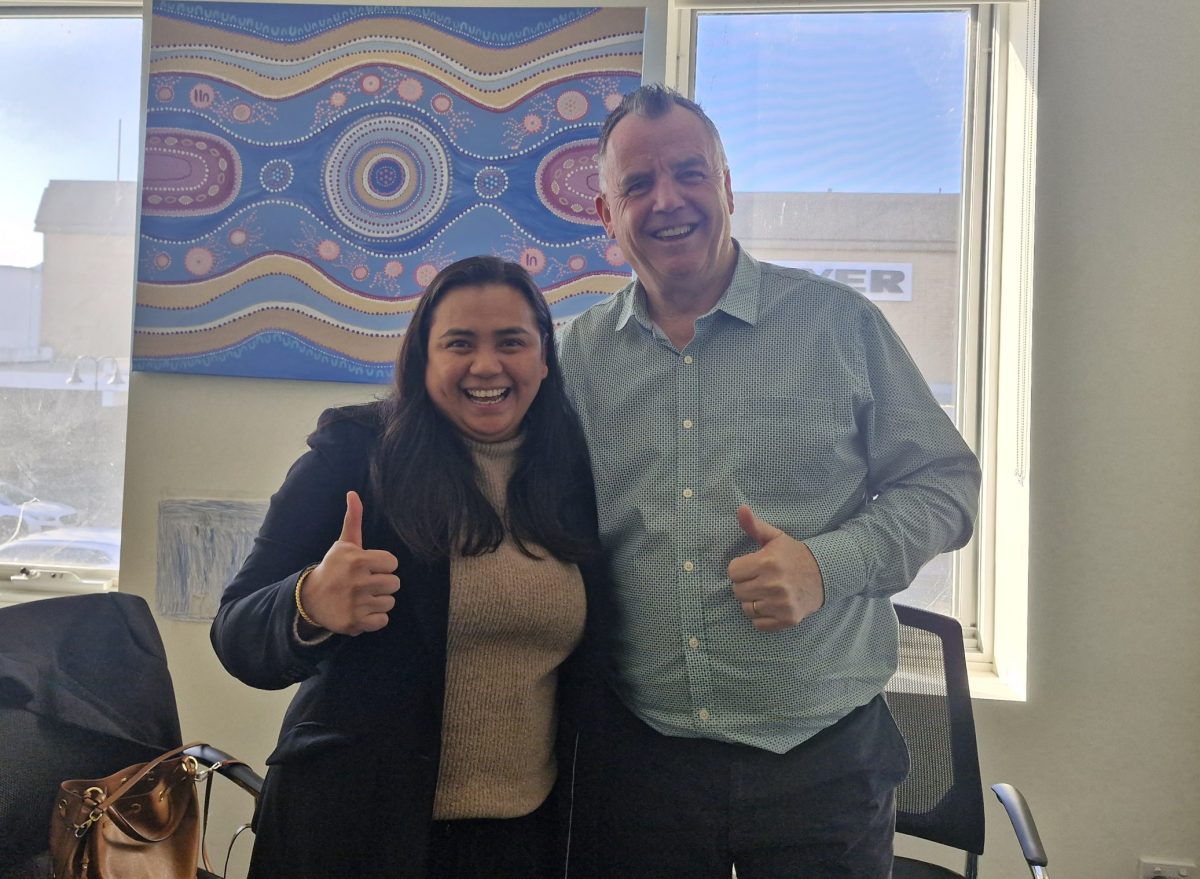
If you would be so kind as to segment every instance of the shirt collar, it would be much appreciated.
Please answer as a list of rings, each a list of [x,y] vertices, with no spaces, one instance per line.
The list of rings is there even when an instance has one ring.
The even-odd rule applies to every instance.
[[[713,309],[721,311],[736,319],[753,326],[757,322],[761,268],[760,263],[746,252],[735,239],[738,256],[734,274],[728,287]],[[645,329],[650,330],[653,325],[648,312],[645,289],[634,275],[633,281],[617,294],[621,299],[615,327],[616,332],[622,330],[632,317]]]
[[[746,252],[735,240],[738,256],[735,272],[728,288],[717,304],[716,308],[741,321],[752,326],[756,324],[759,310],[759,299],[761,272],[761,264]]]

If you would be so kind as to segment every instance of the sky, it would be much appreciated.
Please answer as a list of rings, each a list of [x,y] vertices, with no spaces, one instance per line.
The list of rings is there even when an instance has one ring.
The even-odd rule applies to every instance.
[[[697,33],[695,96],[718,126],[729,158],[734,191],[928,193],[961,191],[966,35],[970,17],[963,11],[938,12],[700,15]]]
[[[141,17],[114,19],[0,19],[0,81],[5,84],[0,100],[0,265],[32,266],[42,262],[42,235],[33,231],[34,218],[45,187],[50,179],[116,180],[118,169],[118,130],[120,126],[120,180],[136,179],[140,119]],[[70,46],[69,53],[45,51],[45,45]]]
[[[914,13],[828,13],[701,16],[697,36],[696,96],[721,129],[737,191],[960,192],[967,13],[959,11]],[[112,180],[135,178],[140,119],[141,18],[0,20],[0,150],[0,265],[32,266],[41,262],[41,236],[32,230],[42,191],[50,179]],[[45,52],[48,43],[71,46],[69,54]]]

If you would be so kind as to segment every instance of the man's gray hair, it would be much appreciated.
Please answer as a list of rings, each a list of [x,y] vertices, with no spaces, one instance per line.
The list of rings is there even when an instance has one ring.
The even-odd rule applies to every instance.
[[[599,170],[601,192],[604,190],[604,174],[603,165],[609,139],[615,126],[628,115],[635,115],[650,119],[656,119],[666,115],[675,106],[681,107],[698,117],[712,136],[717,148],[722,171],[728,170],[728,162],[719,132],[715,124],[699,105],[676,91],[660,83],[649,83],[624,96],[621,102],[607,117],[602,127],[597,148],[597,162]]]

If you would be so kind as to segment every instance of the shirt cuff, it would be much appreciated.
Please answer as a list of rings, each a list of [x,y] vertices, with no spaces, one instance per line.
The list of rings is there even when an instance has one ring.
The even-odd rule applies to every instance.
[[[803,541],[812,553],[821,572],[826,604],[850,597],[864,594],[866,590],[866,567],[862,554],[853,537],[844,531],[834,530]]]

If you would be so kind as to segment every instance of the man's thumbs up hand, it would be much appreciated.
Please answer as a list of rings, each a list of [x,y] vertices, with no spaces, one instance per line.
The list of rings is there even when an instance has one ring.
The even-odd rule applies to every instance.
[[[772,539],[784,534],[781,530],[757,518],[748,505],[742,505],[738,509],[736,514],[740,528],[761,547],[765,547]]]
[[[400,588],[400,580],[395,574],[399,561],[389,551],[364,549],[362,532],[363,504],[357,493],[351,490],[346,496],[346,510],[340,536],[305,580],[299,598],[308,616],[320,626],[335,633],[353,636],[382,629],[388,623],[388,613],[395,605],[394,593]]]
[[[741,505],[736,512],[739,527],[759,546],[758,550],[733,559],[727,568],[734,596],[757,629],[764,631],[776,631],[795,625],[822,607],[825,599],[821,573],[814,556],[807,546],[766,521],[759,519],[747,505]]]

